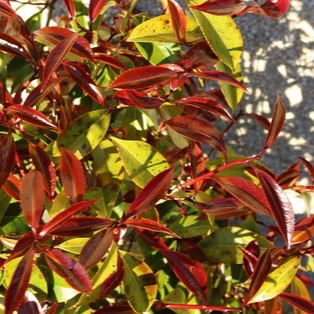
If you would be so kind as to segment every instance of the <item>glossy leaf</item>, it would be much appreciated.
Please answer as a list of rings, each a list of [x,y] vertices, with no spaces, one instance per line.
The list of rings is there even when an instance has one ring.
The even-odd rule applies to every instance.
[[[206,97],[200,96],[189,96],[191,97],[182,98],[178,100],[176,100],[176,103],[187,106],[192,106],[203,110],[210,113],[221,116],[230,120],[232,120],[233,119],[231,115],[226,109],[225,107],[218,103]]]
[[[269,128],[268,131],[267,137],[264,144],[264,148],[266,149],[272,146],[276,140],[284,124],[286,112],[286,110],[278,95],[271,123]]]
[[[86,234],[106,228],[111,227],[113,223],[112,221],[97,217],[75,217],[71,218],[67,218],[66,223],[60,223],[60,225],[55,227],[50,233],[50,234],[58,236],[66,236],[70,237],[79,236]]]
[[[130,177],[139,187],[144,188],[153,178],[164,170],[169,169],[169,165],[163,155],[150,145],[147,143],[139,141],[124,140],[112,137],[111,139],[118,149],[123,163],[126,171]]]
[[[20,42],[16,40],[12,37],[8,35],[5,33],[0,32],[0,50],[8,53],[14,56],[16,56],[24,60],[26,60],[30,62],[34,62],[33,58]]]
[[[217,149],[219,151],[225,154],[226,152],[225,144],[221,135],[217,129],[213,126],[205,121],[195,117],[189,116],[178,116],[166,121],[165,120],[165,124],[169,126],[177,132],[182,135],[194,141],[206,144]]]
[[[49,268],[50,268],[67,281],[69,285],[75,289],[81,292],[85,293],[89,293],[92,291],[92,287],[90,279],[86,270],[82,265],[73,258],[59,251],[45,251],[45,259]]]
[[[113,56],[105,54],[98,54],[93,56],[94,60],[111,66],[118,69],[122,71],[126,71],[127,69],[125,65],[117,58]]]
[[[101,11],[105,6],[107,4],[108,0],[91,0],[90,2],[88,11],[89,17],[92,22],[97,18]]]
[[[171,268],[176,275],[185,286],[194,294],[199,298],[204,301],[206,300],[207,276],[206,272],[201,263],[179,252],[175,252],[167,250],[160,251],[166,258]]]
[[[314,215],[307,217],[298,222],[295,227],[295,231],[294,235],[292,239],[292,243],[295,244],[308,241],[309,240],[313,237],[314,237]]]
[[[63,63],[63,67],[64,67],[67,73],[78,85],[83,90],[93,99],[97,102],[103,105],[105,104],[105,102],[101,89],[99,88],[86,70],[78,64],[71,63]]]
[[[102,230],[92,236],[83,248],[80,254],[79,258],[79,262],[87,269],[88,269],[96,265],[105,255],[108,251],[113,241],[114,236],[113,229],[109,228],[108,229]]]
[[[35,36],[35,40],[36,40],[52,48],[56,46],[63,40],[69,36],[73,35],[73,31],[69,29],[61,27],[53,26],[44,27],[39,29],[34,32]],[[75,42],[70,50],[71,57],[75,56],[78,60],[83,59],[93,60],[91,47],[88,41],[83,36],[78,36]],[[69,57],[70,55],[66,56]],[[67,1],[73,1],[69,0]]]
[[[220,186],[227,191],[243,204],[253,210],[262,214],[270,216],[271,214],[270,206],[268,202],[267,198],[263,190],[258,186],[252,182],[246,179],[238,177],[232,176],[224,176],[218,179],[215,179]]]
[[[178,41],[174,33],[172,24],[170,14],[165,14],[152,18],[149,20],[142,23],[133,29],[127,39],[130,42],[158,42],[177,43]],[[200,30],[198,25],[192,17],[186,16],[186,26],[185,39],[187,43],[195,42],[203,38],[203,35]]]
[[[3,136],[0,136],[0,187],[3,185],[9,176],[15,165],[15,158],[16,148],[15,144],[14,139],[11,133],[9,133]]]
[[[215,263],[223,263],[227,265],[234,264],[243,264],[243,254],[239,246],[244,247],[244,248],[251,242],[255,240],[257,241],[261,249],[261,252],[263,252],[268,248],[272,248],[272,244],[265,239],[265,238],[258,234],[240,227],[225,227],[213,232],[208,236],[204,238],[197,244],[208,259]]]
[[[251,282],[249,288],[245,297],[245,299],[244,303],[248,302],[257,292],[260,289],[264,282],[271,269],[272,264],[271,253],[270,255],[270,250],[266,250],[259,260],[255,267],[254,271],[251,277]]]
[[[26,99],[24,103],[24,106],[31,107],[34,105],[38,104],[56,88],[64,79],[63,77],[57,77],[55,78],[50,78],[46,85],[44,87],[40,85],[31,90]]]
[[[312,182],[314,182],[314,166],[311,164],[313,163],[311,163],[304,158],[303,157],[299,157],[299,159],[305,166],[309,173],[311,177]]]
[[[149,208],[154,206],[164,195],[167,191],[171,183],[173,178],[174,171],[172,168],[165,170],[155,176],[143,189],[132,203],[128,211],[127,217],[138,215],[143,212]]]
[[[184,12],[179,4],[174,0],[168,0],[167,2],[171,20],[175,35],[178,41],[178,42],[183,44],[186,42],[185,37],[186,30],[187,24],[187,18]]]
[[[279,266],[274,270],[268,274],[264,281],[262,285],[252,298],[246,302],[249,304],[263,301],[271,299],[277,296],[281,293],[285,291],[285,290],[289,285],[293,279],[298,269],[299,263],[301,258],[297,256],[290,256],[284,259],[283,259]]]
[[[70,34],[64,39],[54,48],[51,50],[47,58],[44,68],[42,82],[41,87],[43,90],[51,76],[57,69],[65,59],[67,54],[68,54],[77,39],[78,35],[79,34],[72,32],[74,33]]]
[[[5,299],[5,313],[9,314],[14,313],[14,311],[18,309],[22,301],[28,287],[29,282],[31,274],[34,253],[32,249],[29,249],[25,254],[24,258],[20,262],[15,271],[11,283],[6,292]]]
[[[180,237],[177,235],[172,231],[168,228],[164,226],[164,225],[160,223],[149,219],[141,218],[137,218],[131,219],[129,218],[123,222],[125,225],[135,227],[133,228],[145,229],[150,231],[164,233],[169,234],[175,237]]]
[[[144,67],[139,67],[131,69],[123,73],[117,78],[114,81],[108,88],[115,89],[125,89],[134,90],[138,89],[138,90],[156,86],[160,85],[164,85],[170,82],[177,77],[177,73],[175,71],[159,66],[142,66]]]
[[[193,9],[200,10],[211,14],[218,15],[233,15],[242,11],[246,8],[246,7],[245,3],[241,0],[209,0],[207,1],[206,1],[201,4],[193,6],[189,6]]]
[[[61,175],[62,181],[66,195],[70,198],[71,202],[75,203],[77,201],[81,200],[84,193],[86,189],[86,181],[85,177],[84,170],[81,163],[75,155],[71,152],[61,147],[61,156],[60,165]]]
[[[35,236],[33,232],[34,231],[29,231],[21,237],[15,245],[9,257],[6,261],[7,262],[8,262],[16,258],[23,256],[30,250],[32,250],[33,246],[35,242]]]
[[[44,191],[44,182],[42,173],[36,170],[32,170],[25,175],[22,179],[21,184],[21,206],[23,214],[27,222],[31,227],[34,231],[39,226],[41,218],[43,213],[44,205],[45,192]]]
[[[70,151],[76,155],[80,159],[81,159],[91,153],[99,144],[103,139],[108,129],[110,121],[110,115],[106,109],[100,109],[96,110],[90,111],[82,115],[73,121],[68,129],[65,134],[60,136],[57,141],[58,145]],[[55,151],[55,155],[58,156],[59,155],[58,151]]]
[[[260,254],[260,248],[256,240],[252,240],[245,248],[240,247],[243,253],[243,266],[245,271],[248,276],[252,275],[255,269],[258,262],[258,258]]]
[[[164,101],[161,99],[154,97],[149,97],[144,93],[139,91],[133,90],[120,90],[115,94],[114,98],[122,103],[126,105],[131,106],[147,109],[154,109],[159,107]]]
[[[294,293],[282,292],[279,297],[285,301],[291,304],[292,306],[297,308],[304,312],[309,314],[313,313],[314,303],[314,302],[311,301],[300,296],[293,294]]]
[[[263,171],[255,168],[257,175],[271,208],[272,214],[276,222],[281,234],[285,240],[288,248],[290,248],[294,230],[295,224],[295,220],[294,211],[290,200],[282,189],[274,179],[270,175]]]
[[[290,0],[268,0],[261,5],[254,3],[254,5],[253,6],[249,6],[246,11],[252,13],[258,14],[265,15],[272,18],[278,18],[285,14],[288,9],[290,5]]]
[[[51,129],[58,130],[58,128],[54,124],[50,122],[44,114],[38,110],[25,106],[17,104],[13,104],[6,108],[6,112],[11,115],[29,123],[36,127],[46,129]]]
[[[238,28],[237,25],[231,16],[218,16],[192,9],[192,11],[197,20],[206,39],[209,45],[219,59],[231,69],[235,69],[237,66],[242,54],[243,48],[243,41],[241,33]],[[198,5],[202,1],[196,1]]]
[[[241,89],[246,90],[244,86],[237,80],[234,77],[227,73],[220,71],[201,71],[203,72],[190,73],[189,76],[193,76],[202,78],[210,80],[214,80],[226,83]]]
[[[73,19],[77,18],[76,17],[76,14],[74,0],[64,0],[64,2],[66,6],[68,11]]]
[[[94,201],[81,201],[69,207],[57,215],[51,220],[47,223],[45,224],[41,230],[39,235],[42,237],[57,229],[62,224],[67,222],[69,218],[83,210],[88,208],[89,206],[93,204]]]
[[[158,287],[155,275],[148,265],[134,256],[126,252],[119,252],[121,253],[124,266],[125,274],[123,281],[125,292],[127,299],[135,312],[142,313],[148,311],[153,304],[157,295]]]
[[[47,153],[37,144],[37,145],[30,142],[29,143],[29,149],[30,155],[34,164],[35,168],[43,174],[44,183],[45,189],[48,195],[51,197],[54,195],[56,183],[56,173],[54,165]]]

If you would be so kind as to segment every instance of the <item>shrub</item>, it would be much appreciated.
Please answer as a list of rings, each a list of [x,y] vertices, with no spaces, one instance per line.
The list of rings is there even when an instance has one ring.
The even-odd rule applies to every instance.
[[[52,24],[50,2],[25,21],[11,8],[10,1],[0,1],[1,29],[0,148],[1,286],[0,295],[5,313],[153,313],[171,311],[179,314],[227,311],[249,313],[276,313],[281,310],[282,302],[288,303],[308,314],[313,308],[307,287],[313,284],[305,274],[313,268],[312,252],[313,216],[295,222],[293,208],[284,190],[312,190],[312,186],[304,187],[298,183],[303,167],[314,180],[314,167],[301,156],[289,169],[278,175],[260,160],[276,140],[285,121],[285,108],[279,96],[276,100],[271,121],[255,113],[247,115],[265,129],[265,142],[256,156],[240,156],[225,140],[225,136],[246,113],[240,102],[246,89],[243,84],[240,65],[243,41],[235,20],[248,13],[265,15],[265,19],[279,17],[287,10],[290,1],[267,1],[260,6],[256,1],[246,4],[240,0],[208,1],[191,0],[185,12],[175,0],[161,1],[167,8],[162,15],[151,17],[134,10],[136,1],[122,1],[91,0],[88,6],[81,1],[64,0],[69,16],[59,16],[58,25]],[[45,11],[49,17],[47,26],[40,26]]]

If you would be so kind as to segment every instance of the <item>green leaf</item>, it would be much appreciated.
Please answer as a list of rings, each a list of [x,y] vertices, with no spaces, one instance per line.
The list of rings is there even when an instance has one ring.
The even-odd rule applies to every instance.
[[[271,243],[267,241],[264,237],[251,231],[237,227],[225,227],[227,228],[222,228],[212,233],[199,242],[198,245],[206,256],[208,258],[213,262],[224,263],[228,265],[233,263],[236,264],[243,264],[243,254],[239,246],[246,247],[251,241],[256,240],[261,248],[261,252],[264,252],[265,249],[273,247]]]
[[[167,295],[162,299],[163,303],[176,304],[185,304],[187,303],[187,299],[185,294],[183,290],[182,289],[178,287],[173,290]],[[178,314],[190,314],[195,312],[190,310],[182,308],[183,309],[174,309],[170,310]]]
[[[248,304],[273,299],[281,293],[287,288],[294,278],[297,272],[300,261],[300,256],[289,256],[282,261],[278,267],[267,276],[262,286],[253,297],[249,300]]]
[[[241,33],[232,17],[230,16],[218,16],[203,12],[199,11],[200,10],[191,9],[194,15],[197,20],[204,35],[210,46],[215,53],[221,61],[225,64],[231,69],[235,69],[239,62],[242,54],[243,48],[243,41]],[[201,1],[195,0],[191,2],[195,4],[200,4]]]
[[[210,229],[210,225],[208,220],[206,219],[199,219],[199,216],[195,215],[188,215],[190,216],[186,216],[180,217],[175,221],[169,227],[172,231],[178,235],[183,238],[187,238],[196,237],[202,235],[206,235]]]
[[[169,14],[164,14],[166,15],[161,15],[146,21],[142,23],[133,29],[129,36],[127,40],[130,42],[161,42],[178,43],[178,40],[175,35]],[[194,42],[198,40],[204,38],[198,25],[194,19],[188,16],[187,17],[187,23],[186,30],[185,34],[186,42]]]
[[[80,254],[80,253],[82,249],[89,239],[90,238],[74,238],[65,241],[58,245],[58,249],[59,248],[65,251],[75,254]]]
[[[102,284],[105,280],[107,278],[115,272],[116,272],[117,268],[118,258],[118,251],[115,244],[113,243],[105,260],[99,267],[97,273],[93,276],[92,280],[92,284],[93,288],[91,294],[86,294],[82,295],[82,296],[78,302],[79,305],[89,304],[89,303],[94,301],[98,299],[99,298]]]
[[[221,87],[222,92],[229,106],[233,111],[234,112],[235,111],[243,96],[244,92],[242,89],[236,87],[226,83],[220,81],[219,83]],[[218,62],[216,65],[217,70],[225,72],[231,75],[241,83],[243,83],[243,78],[240,63],[236,64],[234,70],[232,70],[222,62]]]
[[[158,291],[158,287],[155,276],[153,272],[146,263],[145,263],[129,253],[120,251],[122,256],[125,270],[125,276],[123,280],[126,295],[129,302],[133,309],[138,313],[142,313],[148,310],[152,305],[155,300]]]
[[[80,159],[88,155],[103,139],[108,129],[110,121],[110,115],[106,109],[101,109],[97,110],[91,111],[81,116],[72,122],[72,123],[64,136],[60,135],[57,141],[58,146],[63,147],[72,152]],[[56,157],[60,156],[60,152],[55,146],[54,151],[54,156]]]
[[[119,154],[114,144],[110,140],[106,139],[99,144],[93,151],[92,153],[94,161],[94,170],[103,187],[113,182],[120,183],[122,182],[124,176],[123,165]]]
[[[164,63],[173,63],[177,60],[175,56],[176,52],[180,51],[180,46],[176,44],[170,43],[150,43],[136,42],[135,44],[137,48],[144,58],[148,60],[151,64],[156,65]]]
[[[165,170],[170,168],[168,163],[162,154],[146,142],[129,140],[124,140],[111,137],[114,143],[118,149],[123,163],[126,171],[130,177],[133,182],[143,189],[147,185],[149,181],[153,179],[156,175]]]

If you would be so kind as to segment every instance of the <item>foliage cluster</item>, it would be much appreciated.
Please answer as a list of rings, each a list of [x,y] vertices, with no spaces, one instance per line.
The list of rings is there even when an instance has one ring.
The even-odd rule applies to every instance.
[[[81,0],[63,0],[69,16],[60,16],[55,25],[50,18],[53,2],[41,3],[43,9],[24,21],[10,5],[16,2],[1,0],[0,5],[0,74],[0,210],[1,238],[0,302],[5,313],[155,313],[172,312],[180,314],[213,312],[280,313],[284,302],[292,304],[298,313],[311,313],[314,307],[307,288],[313,284],[305,273],[314,269],[312,238],[314,231],[313,216],[295,222],[294,210],[284,190],[293,189],[301,193],[314,187],[300,185],[301,168],[305,168],[314,181],[314,167],[301,156],[290,168],[278,175],[260,161],[276,140],[285,121],[285,108],[278,95],[271,120],[256,114],[246,114],[240,100],[245,92],[240,65],[244,41],[235,21],[245,14],[262,14],[266,19],[280,17],[288,8],[289,0],[268,0],[261,4],[256,1],[227,0],[187,1],[186,11],[174,0],[163,0],[164,13],[154,18],[135,10],[137,1],[92,0],[87,4]],[[225,140],[225,135],[232,130],[243,115],[261,124],[265,137],[264,145],[256,156],[239,156]],[[48,24],[43,27],[42,22],[45,11],[48,16]]]

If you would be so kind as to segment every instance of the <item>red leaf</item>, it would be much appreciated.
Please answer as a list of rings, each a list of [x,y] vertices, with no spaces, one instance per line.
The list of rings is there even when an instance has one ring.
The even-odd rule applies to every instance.
[[[86,270],[82,265],[73,258],[59,251],[45,251],[45,258],[48,266],[59,275],[67,281],[69,285],[75,289],[81,292],[86,293],[92,293],[92,285],[90,279]]]
[[[154,109],[159,107],[164,101],[161,99],[153,97],[149,97],[144,93],[139,91],[133,90],[120,90],[115,94],[114,99],[115,99],[126,105],[136,107],[147,109]]]
[[[117,78],[115,80],[108,88],[115,89],[131,89],[129,90],[138,89],[143,89],[148,88],[153,86],[164,85],[170,82],[177,77],[177,73],[174,71],[164,67],[158,66],[145,66],[141,67],[134,68],[123,73]]]
[[[263,190],[252,182],[246,179],[238,177],[230,176],[225,176],[220,178],[215,178],[215,181],[224,189],[232,195],[237,199],[243,204],[248,207],[252,210],[260,213],[266,215],[271,216],[270,206],[268,202],[265,194]]]
[[[146,210],[151,207],[155,206],[156,202],[162,198],[167,191],[172,181],[173,177],[174,170],[171,168],[160,173],[153,178],[144,188],[138,195],[129,208],[127,215],[127,218],[138,215]]]
[[[35,39],[49,46],[56,46],[63,40],[69,36],[73,34],[73,31],[65,28],[54,26],[50,26],[42,28],[35,31]],[[93,62],[92,52],[89,41],[83,37],[79,35],[76,40],[76,41],[69,52],[83,59],[87,59]]]
[[[96,19],[105,5],[107,4],[108,0],[90,0],[89,8],[88,12],[91,23],[92,22]]]
[[[210,71],[194,72],[188,74],[189,77],[198,77],[211,80],[220,81],[239,88],[245,91],[246,91],[246,88],[238,81],[232,76],[231,75],[221,71],[212,70],[214,71]]]
[[[91,205],[92,205],[94,201],[81,201],[81,202],[74,204],[66,209],[64,211],[60,213],[47,223],[43,226],[39,234],[40,237],[44,237],[46,234],[53,233],[53,231],[57,230],[60,225],[67,222],[72,216],[87,208]]]
[[[106,228],[111,227],[114,223],[111,221],[106,219],[95,217],[74,217],[62,222],[54,229],[50,233],[51,235],[62,236],[78,236],[96,231]]]
[[[251,283],[245,297],[244,304],[247,304],[252,298],[260,288],[263,284],[266,278],[270,271],[272,265],[272,261],[271,257],[270,250],[266,250],[264,254],[262,255],[257,264],[251,277]]]
[[[113,229],[109,228],[108,229],[102,230],[97,233],[90,238],[83,248],[80,254],[79,258],[79,262],[87,269],[91,268],[97,264],[105,255],[108,251],[112,244],[113,243],[114,235]]]
[[[64,0],[64,2],[66,6],[68,11],[73,19],[77,18],[76,17],[76,14],[74,0]]]
[[[3,136],[0,136],[0,187],[5,183],[10,174],[14,167],[15,163],[15,158],[16,148],[15,143],[13,137],[11,133],[9,133]]]
[[[0,32],[0,50],[1,50],[10,54],[18,57],[24,60],[26,60],[32,63],[34,62],[33,58],[32,57],[27,50],[25,50],[24,46],[19,42],[10,36],[4,33]]]
[[[101,90],[95,83],[88,72],[82,67],[77,64],[71,63],[63,63],[64,68],[67,73],[80,87],[83,90],[93,99],[97,102],[104,105],[105,101]]]
[[[100,294],[100,298],[104,298],[112,291],[117,287],[119,286],[122,281],[124,277],[124,265],[121,257],[118,255],[117,271],[116,271],[105,279],[105,280],[102,284]]]
[[[51,50],[47,58],[43,73],[41,88],[44,89],[51,76],[65,59],[78,37],[77,33],[72,32],[71,34],[70,34],[59,43],[56,47]]]
[[[262,6],[261,4],[261,8],[267,16],[274,18],[276,18],[280,17],[285,14],[288,9],[290,5],[290,0],[267,0]]]
[[[206,97],[200,96],[189,96],[191,97],[182,98],[178,100],[174,101],[178,104],[189,106],[192,106],[206,111],[210,113],[218,115],[226,118],[230,120],[233,120],[233,118],[229,112],[220,104]]]
[[[6,112],[11,115],[29,123],[37,127],[47,129],[45,128],[51,129],[58,130],[58,127],[51,123],[44,114],[37,110],[30,107],[25,106],[17,104],[13,104],[6,108]]]
[[[118,59],[116,57],[105,54],[99,54],[94,56],[94,60],[97,61],[102,62],[102,63],[110,65],[112,67],[116,68],[120,70],[125,71],[127,70],[126,66]]]
[[[168,6],[172,25],[176,37],[181,44],[184,44],[186,41],[185,36],[187,21],[187,19],[180,5],[174,0],[168,0]]]
[[[75,155],[71,152],[61,147],[60,149],[61,153],[60,168],[62,181],[66,195],[68,196],[73,203],[81,199],[86,189],[86,181],[85,177],[84,170],[81,163]]]
[[[196,260],[194,260],[187,256],[179,252],[175,252],[168,250],[162,250],[161,252],[167,260],[169,265],[180,281],[194,294],[199,298],[205,302],[206,298],[205,292],[207,288],[207,275],[205,270],[201,264]]]
[[[270,209],[279,229],[281,234],[285,240],[289,249],[290,247],[295,225],[295,221],[294,212],[291,202],[283,190],[273,178],[268,174],[260,169],[254,168],[255,171],[263,189],[270,205]]]
[[[29,142],[29,149],[30,155],[34,164],[35,168],[43,174],[44,183],[45,189],[50,198],[53,197],[55,189],[56,183],[56,173],[55,168],[53,163],[46,152],[38,145]]]
[[[213,147],[225,155],[226,153],[226,149],[225,144],[221,135],[217,129],[213,126],[205,121],[195,117],[189,116],[178,116],[164,122],[165,124],[169,126],[177,132],[182,135],[194,141],[203,143]]]
[[[30,226],[35,231],[38,226],[39,226],[43,211],[44,205],[45,194],[44,189],[44,182],[43,178],[42,173],[36,170],[32,170],[26,174],[22,179],[21,184],[21,208],[25,219]]]
[[[291,293],[285,292],[284,292],[279,295],[280,298],[289,303],[295,307],[306,313],[312,314],[313,312],[314,306],[314,302],[311,301],[302,297]]]
[[[21,180],[14,175],[12,174],[10,174],[8,178],[4,184],[3,184],[2,188],[8,195],[16,200],[20,200],[20,190]]]
[[[12,280],[6,292],[5,297],[5,313],[10,314],[17,310],[23,300],[26,290],[27,290],[31,274],[34,253],[32,249],[29,249],[25,254],[25,255],[17,267],[12,278]]]
[[[59,77],[55,78],[50,78],[50,79],[44,87],[44,88],[40,85],[34,88],[28,95],[24,103],[24,106],[29,107],[31,107],[36,104],[41,102],[45,97],[57,87],[59,83],[61,83],[64,79],[64,77]]]
[[[232,218],[241,216],[247,213],[249,210],[248,208],[242,205],[242,203],[235,199],[231,198],[215,198],[208,204],[202,205],[204,204],[199,204],[199,205],[202,209],[203,212],[210,215],[215,215],[215,220],[219,220]]]
[[[304,164],[308,171],[311,177],[312,183],[314,183],[314,169],[313,165],[304,158],[303,157],[299,157],[299,160]]]
[[[175,237],[179,238],[179,236],[177,235],[169,229],[160,223],[155,221],[143,218],[136,218],[134,219],[128,219],[123,221],[123,224],[137,228],[140,228],[155,232],[159,232],[169,234]]]
[[[262,127],[266,130],[269,130],[270,126],[270,122],[268,120],[265,116],[253,113],[249,113],[251,114],[244,114],[248,116],[256,122]]]
[[[243,253],[244,257],[243,260],[243,266],[245,271],[248,276],[251,276],[255,269],[258,262],[258,258],[260,253],[260,248],[257,241],[253,240],[244,248],[240,246],[239,247]]]
[[[14,259],[24,255],[30,250],[32,249],[35,242],[35,237],[33,232],[31,231],[29,231],[23,236],[19,239],[9,257],[6,261],[6,263]]]
[[[193,6],[189,6],[193,9],[199,10],[202,11],[215,15],[231,15],[236,14],[242,11],[246,8],[246,6],[244,2],[240,0],[209,0],[199,5]]]
[[[284,106],[279,97],[278,97],[276,102],[274,111],[271,123],[269,128],[267,137],[264,144],[264,148],[266,149],[272,146],[276,140],[284,124],[286,112],[286,110]]]
[[[313,237],[314,237],[314,216],[311,216],[307,217],[298,222],[295,227],[295,231],[294,235],[292,239],[292,243],[295,244],[302,243],[300,242],[305,242],[309,240]]]

